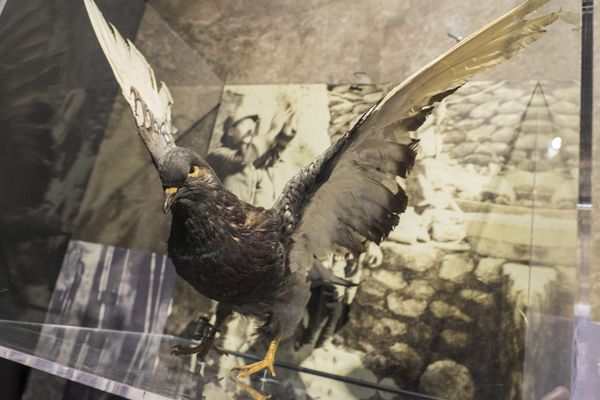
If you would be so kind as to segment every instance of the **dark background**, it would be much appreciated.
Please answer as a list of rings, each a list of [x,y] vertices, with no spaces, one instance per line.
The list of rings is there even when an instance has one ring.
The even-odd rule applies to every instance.
[[[46,310],[68,242],[72,236],[80,206],[117,92],[117,85],[98,47],[82,2],[63,0],[33,0],[21,1],[9,0],[0,18],[0,119],[0,301],[0,318],[5,319],[43,322]],[[109,19],[117,24],[124,36],[135,37],[144,7],[143,1],[102,1],[98,1]],[[3,399],[19,398],[28,373],[28,368],[0,359],[0,380],[3,384]]]

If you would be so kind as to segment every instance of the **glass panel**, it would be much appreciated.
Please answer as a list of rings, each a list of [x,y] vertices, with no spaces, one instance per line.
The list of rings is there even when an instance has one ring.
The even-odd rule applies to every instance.
[[[406,400],[434,398],[415,395],[394,389],[361,384],[358,379],[354,385],[352,377],[328,379],[327,377],[315,375],[318,371],[304,370],[300,372],[283,364],[278,364],[278,379],[260,378],[249,384],[228,378],[228,370],[235,365],[236,359],[228,356],[226,368],[221,371],[211,362],[204,366],[197,365],[188,359],[169,355],[169,348],[175,344],[188,345],[192,343],[176,337],[166,335],[48,324],[40,324],[0,320],[0,356],[72,380],[112,393],[129,398],[170,399],[196,399],[204,397],[212,399],[250,398],[261,399],[270,394],[275,398],[296,399],[317,398],[321,397],[370,399],[374,396]],[[246,358],[250,362],[256,359]]]
[[[535,178],[532,202],[534,211],[532,217],[532,246],[529,272],[530,280],[525,322],[526,338],[524,398],[540,398],[551,393],[569,393],[574,375],[572,369],[574,357],[572,347],[575,343],[573,335],[573,313],[577,288],[577,218],[579,147],[579,136],[575,134],[579,126],[579,85],[574,82],[540,82],[533,93],[522,123],[529,128],[536,141],[530,157],[534,163]]]
[[[537,398],[570,387],[576,276],[579,97],[579,1],[553,1],[545,10],[562,8],[561,18],[542,39],[515,58],[478,77],[440,104],[417,133],[422,148],[414,172],[403,182],[410,198],[409,207],[388,240],[355,259],[339,253],[324,261],[339,276],[359,285],[353,288],[329,287],[314,289],[305,316],[294,337],[280,347],[277,379],[263,378],[251,382],[253,389],[237,386],[228,378],[231,367],[263,355],[264,346],[252,336],[257,323],[236,317],[221,333],[216,344],[231,354],[224,358],[213,352],[203,367],[192,357],[170,356],[171,345],[189,343],[201,315],[213,316],[215,305],[177,277],[165,253],[170,217],[163,215],[161,184],[132,124],[133,120],[92,33],[83,6],[66,0],[17,2],[0,0],[0,27],[18,33],[14,43],[0,35],[0,55],[4,44],[25,43],[0,62],[2,82],[31,82],[6,88],[12,101],[0,100],[0,122],[12,135],[3,135],[1,204],[0,355],[50,373],[126,397],[176,398],[255,396],[254,389],[281,398],[421,398],[406,391],[459,400]],[[107,18],[135,43],[173,94],[178,144],[208,154],[228,188],[249,202],[269,207],[289,177],[346,131],[360,114],[394,85],[471,32],[516,5],[518,0],[483,5],[478,1],[349,1],[271,2],[204,1],[137,0],[121,3],[98,1]],[[218,156],[247,146],[243,164]],[[596,333],[589,324],[579,343],[590,343]]]
[[[538,131],[535,158],[537,171],[558,157],[561,165],[550,169],[554,177],[551,181],[537,180],[541,174],[536,174],[534,203],[531,274],[531,287],[527,317],[524,398],[580,399],[593,398],[598,392],[598,363],[600,357],[593,344],[599,333],[597,324],[592,322],[592,309],[598,302],[598,298],[590,288],[595,285],[595,276],[589,274],[591,258],[590,236],[591,216],[590,187],[591,157],[591,134],[580,119],[588,105],[580,102],[586,97],[580,91],[588,91],[590,83],[552,82],[540,82],[544,89],[550,124],[544,129],[540,119],[531,125]],[[583,14],[591,18],[592,7],[583,2]],[[550,257],[543,263],[535,256],[544,250]],[[550,198],[546,196],[544,186],[553,187],[554,193]],[[543,283],[536,291],[533,282]],[[583,27],[584,31],[591,29],[589,24]],[[583,71],[588,67],[583,60]],[[576,128],[578,135],[571,135]]]

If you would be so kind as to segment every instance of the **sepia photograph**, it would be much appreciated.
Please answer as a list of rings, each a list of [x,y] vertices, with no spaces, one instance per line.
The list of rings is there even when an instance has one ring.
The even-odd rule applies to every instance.
[[[231,0],[47,0],[0,0],[0,122],[2,191],[0,213],[0,380],[5,400],[140,400],[312,399],[385,400],[592,400],[598,392],[596,339],[600,338],[600,276],[595,260],[598,225],[593,218],[599,184],[594,168],[594,55],[593,26],[598,14],[589,0],[506,0],[491,3],[424,0],[275,2],[268,0],[247,3]]]

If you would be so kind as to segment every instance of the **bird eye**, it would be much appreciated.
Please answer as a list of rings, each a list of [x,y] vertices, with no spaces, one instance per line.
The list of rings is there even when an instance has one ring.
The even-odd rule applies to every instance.
[[[195,177],[199,175],[201,171],[199,166],[195,165],[193,165],[190,169],[188,173],[188,177]]]

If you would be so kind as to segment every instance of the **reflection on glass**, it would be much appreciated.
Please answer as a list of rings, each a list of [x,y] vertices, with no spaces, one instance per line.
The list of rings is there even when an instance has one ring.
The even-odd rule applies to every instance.
[[[63,0],[53,2],[30,0],[26,6],[0,0],[3,28],[16,33],[15,43],[42,43],[10,54],[1,63],[14,63],[2,82],[29,82],[29,87],[10,87],[6,97],[26,106],[19,119],[0,117],[8,136],[2,154],[7,163],[2,182],[12,189],[3,195],[0,292],[0,312],[5,319],[42,322],[46,325],[0,321],[0,355],[122,396],[155,398],[224,398],[270,394],[282,398],[411,398],[400,389],[460,398],[565,398],[571,383],[576,234],[575,215],[579,161],[579,86],[565,66],[579,67],[576,9],[578,1],[553,1],[566,12],[538,48],[462,89],[440,105],[418,133],[423,147],[417,167],[405,183],[412,201],[397,227],[382,246],[372,246],[357,259],[332,253],[328,262],[338,275],[359,284],[358,288],[316,290],[296,336],[282,346],[279,362],[311,372],[280,368],[277,380],[262,378],[237,387],[227,378],[230,367],[243,363],[238,354],[261,354],[263,350],[251,335],[256,326],[244,319],[229,324],[217,343],[232,353],[225,357],[212,352],[207,363],[199,365],[193,357],[177,358],[170,355],[171,345],[186,344],[200,314],[211,316],[215,307],[176,280],[164,255],[168,219],[160,214],[161,186],[132,128],[131,115],[115,97],[118,90],[98,50],[90,45],[91,35],[84,12]],[[228,187],[254,204],[269,205],[297,169],[341,136],[363,111],[391,87],[378,82],[395,82],[469,31],[455,16],[456,2],[423,1],[413,4],[357,2],[287,5],[256,4],[254,11],[228,1],[219,7],[151,0],[152,8],[137,1],[104,9],[125,35],[133,38],[174,93],[178,142],[212,154]],[[577,341],[593,353],[597,327],[592,325]],[[28,58],[35,61],[34,81],[19,77]],[[210,67],[233,82],[249,82],[245,85],[223,84]],[[323,14],[353,23],[324,24]],[[557,47],[564,52],[556,63],[546,62]],[[356,69],[370,71],[344,84]],[[19,30],[11,24],[33,14]],[[476,27],[482,17],[464,18]],[[336,379],[321,378],[318,373],[336,374]],[[52,6],[71,12],[51,14]],[[386,29],[373,29],[373,19]],[[342,378],[359,381],[360,385],[343,382]],[[368,51],[358,47],[368,41]]]

